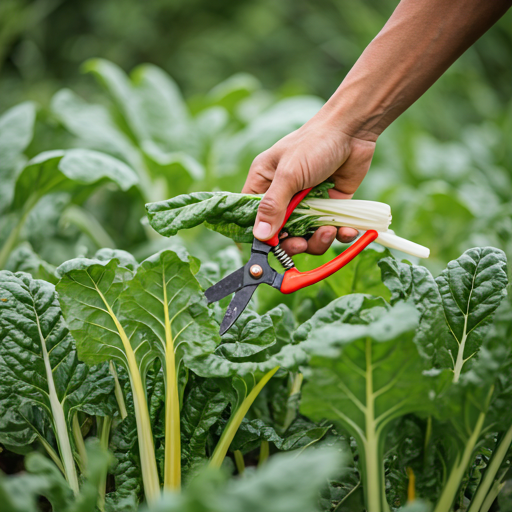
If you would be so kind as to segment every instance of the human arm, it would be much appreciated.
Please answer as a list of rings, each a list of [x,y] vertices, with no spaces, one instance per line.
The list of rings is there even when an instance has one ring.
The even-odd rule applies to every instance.
[[[280,226],[287,204],[296,192],[331,178],[336,186],[330,192],[331,197],[342,199],[352,197],[368,171],[373,155],[376,141],[385,128],[422,95],[464,51],[468,48],[498,20],[512,4],[512,0],[402,0],[382,30],[365,50],[337,90],[318,113],[302,127],[282,139],[255,159],[251,167],[243,192],[250,193],[266,193],[260,205],[254,229],[255,236],[263,240],[271,238]],[[316,255],[325,252],[336,236],[342,241],[348,241],[356,233],[349,228],[342,228],[337,232],[335,228],[326,226],[317,230],[309,242],[296,238],[283,241],[282,246],[291,255],[305,250]]]

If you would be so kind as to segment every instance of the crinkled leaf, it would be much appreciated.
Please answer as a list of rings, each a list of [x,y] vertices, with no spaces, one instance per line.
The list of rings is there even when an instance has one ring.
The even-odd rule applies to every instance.
[[[390,257],[379,261],[382,274],[382,280],[391,292],[391,304],[401,300],[412,300],[418,310],[420,317],[418,328],[415,336],[415,340],[425,356],[433,358],[436,350],[435,343],[445,328],[445,320],[442,308],[442,302],[437,285],[429,270],[421,266],[404,263]]]
[[[251,329],[235,328],[235,335],[224,336],[221,343],[215,352],[196,359],[190,363],[190,367],[195,373],[204,377],[238,377],[243,390],[239,389],[241,396],[251,389],[260,376],[277,367],[288,370],[296,370],[298,366],[307,360],[307,356],[300,346],[291,344],[291,333],[288,329],[294,325],[293,316],[287,307],[282,305],[270,311],[265,315],[258,315],[252,311],[247,313],[246,318],[251,318]],[[246,341],[252,346],[247,348],[243,347]],[[242,353],[247,353],[246,357],[238,356]],[[262,336],[262,340],[258,341],[256,336]],[[264,346],[257,345],[260,342],[264,342]]]
[[[249,357],[270,347],[276,343],[276,337],[272,320],[268,315],[259,316],[255,311],[245,310],[237,321],[225,335],[222,339],[222,343],[217,350],[217,354],[221,355],[227,358],[238,358]]]
[[[442,300],[444,314],[449,332],[444,338],[444,347],[448,353],[457,354],[461,349],[464,360],[470,357],[479,349],[489,328],[489,322],[493,314],[506,294],[507,279],[506,266],[507,262],[505,254],[501,250],[489,247],[470,249],[456,260],[452,261],[436,280]],[[450,365],[451,359],[444,357],[445,365]]]
[[[306,447],[311,445],[318,441],[328,432],[332,425],[320,426],[310,421],[303,417],[299,417],[294,421],[285,434],[281,435],[276,431],[274,427],[260,419],[249,420],[244,419],[236,435],[230,448],[232,450],[238,450],[249,451],[260,445],[262,440],[272,442],[279,451],[288,451]]]
[[[224,234],[239,242],[252,242],[252,231],[260,199],[259,197],[245,194],[236,194],[220,192],[197,192],[192,194],[178,196],[168,200],[146,205],[151,226],[159,233],[164,236],[173,236],[183,229],[189,229],[208,221],[208,227],[216,227],[223,226]]]
[[[27,405],[37,405],[52,421],[52,410],[49,386],[54,386],[69,426],[75,411],[79,410],[94,415],[113,414],[113,403],[111,396],[114,384],[106,366],[89,368],[78,360],[74,342],[64,322],[54,286],[44,281],[31,279],[30,274],[1,271],[0,276],[0,374],[4,385],[0,389],[0,409],[11,411],[2,417],[2,434],[9,445],[13,443],[12,432],[7,431],[12,422],[29,429],[40,436],[43,422]],[[49,383],[45,360],[47,356],[52,373],[52,382]],[[26,442],[31,442],[35,436],[25,436]]]
[[[420,321],[416,340],[426,355],[435,358],[435,363],[442,367],[456,367],[456,358],[462,364],[458,369],[459,374],[465,361],[479,350],[490,328],[490,320],[506,293],[507,278],[505,254],[498,249],[488,247],[470,249],[457,259],[451,262],[435,281],[429,271],[423,267],[401,263],[391,259],[387,259],[380,262],[384,282],[392,293],[392,301],[411,299],[420,313]]]
[[[19,407],[13,409],[9,400],[1,400],[0,405],[2,418],[0,422],[0,441],[10,450],[16,453],[25,453],[29,449],[32,442],[37,438],[52,449],[56,446],[55,437],[52,431],[51,420],[47,413],[39,407],[28,402],[23,404]]]
[[[192,387],[184,401],[181,416],[182,460],[182,470],[185,477],[190,477],[196,468],[207,461],[207,455],[206,448],[210,429],[217,423],[228,404],[228,400],[212,380],[203,380],[195,378]]]
[[[383,499],[384,489],[379,488],[383,473],[382,461],[386,431],[393,420],[409,412],[425,410],[432,406],[429,394],[431,387],[429,378],[423,375],[424,363],[412,339],[417,325],[418,316],[413,306],[401,303],[389,308],[383,301],[359,295],[353,295],[340,298],[313,316],[311,320],[298,329],[296,339],[304,339],[300,345],[311,355],[311,372],[303,388],[301,412],[315,421],[325,418],[341,423],[356,439],[364,481],[367,508],[378,509],[385,506]]]
[[[252,242],[253,238],[252,231],[261,197],[248,194],[239,194],[227,192],[197,192],[189,194],[185,194],[163,201],[146,204],[150,225],[159,233],[164,236],[175,236],[180,230],[189,229],[204,223],[209,228],[215,230],[237,242]],[[284,228],[291,236],[300,236],[306,234],[310,229],[316,217],[301,218],[300,222],[297,221],[298,215],[293,214]]]

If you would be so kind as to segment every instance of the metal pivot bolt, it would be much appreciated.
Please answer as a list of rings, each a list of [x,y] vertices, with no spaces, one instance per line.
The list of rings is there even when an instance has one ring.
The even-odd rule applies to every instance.
[[[263,269],[260,265],[256,264],[255,264],[251,266],[249,271],[252,277],[256,279],[259,279],[263,274]]]

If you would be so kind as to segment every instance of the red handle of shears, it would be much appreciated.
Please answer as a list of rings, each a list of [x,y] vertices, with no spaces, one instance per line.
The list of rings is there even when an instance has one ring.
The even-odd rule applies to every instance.
[[[350,262],[365,248],[378,237],[378,232],[374,230],[369,230],[342,253],[329,262],[315,269],[305,272],[301,272],[295,268],[290,269],[285,272],[283,278],[280,291],[286,294],[294,292],[300,289],[316,283],[328,277],[339,270]],[[278,232],[270,239],[264,242],[273,247],[279,245],[279,233],[282,229],[295,209],[312,189],[312,186],[298,193],[293,197],[288,206],[286,211],[284,220]]]
[[[289,204],[287,208],[283,222],[281,226],[275,235],[270,239],[263,242],[275,248],[279,243],[279,234],[282,229],[295,209],[299,204],[312,189],[312,186],[294,195]]]
[[[295,268],[287,270],[284,274],[280,290],[283,294],[288,294],[316,283],[328,277],[336,272],[349,263],[353,259],[372,242],[378,237],[378,232],[374,230],[369,230],[342,253],[329,262],[313,270],[302,272]]]

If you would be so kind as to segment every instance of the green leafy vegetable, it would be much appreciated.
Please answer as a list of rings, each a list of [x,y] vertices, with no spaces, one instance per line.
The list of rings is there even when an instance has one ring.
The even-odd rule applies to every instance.
[[[147,330],[145,343],[149,343],[149,352],[147,358],[158,356],[163,367],[166,387],[166,429],[164,486],[171,489],[179,488],[181,478],[180,419],[180,400],[179,379],[180,373],[184,371],[187,361],[213,352],[220,341],[217,324],[211,319],[200,286],[191,271],[188,259],[183,260],[177,253],[165,251],[145,260],[137,269],[125,292],[119,298],[119,307],[124,319],[143,325]]]
[[[0,276],[0,373],[3,384],[0,394],[0,408],[2,412],[0,424],[0,439],[8,444],[27,444],[38,438],[55,461],[60,461],[67,480],[74,492],[78,493],[78,481],[70,433],[74,416],[77,411],[103,415],[111,413],[112,409],[108,399],[113,389],[113,381],[105,366],[90,369],[78,361],[73,341],[64,323],[54,286],[44,281],[31,279],[30,274],[1,271]],[[56,451],[44,435],[41,426],[49,420],[57,443]],[[43,420],[32,406],[37,406],[44,415]],[[16,439],[11,435],[14,424],[16,424]]]
[[[253,240],[252,230],[261,196],[223,192],[198,192],[190,194],[178,196],[171,199],[146,205],[150,224],[155,230],[164,236],[175,236],[180,230],[192,228],[203,223],[209,228],[231,238],[237,242],[249,242]],[[347,226],[362,230],[377,230],[379,235],[376,241],[382,245],[420,257],[426,258],[429,254],[428,249],[398,237],[388,229],[391,219],[391,211],[388,205],[369,201],[351,200],[343,201],[325,198],[326,185],[322,184],[314,192],[312,197],[306,197],[296,209],[283,228],[290,236],[303,236],[324,225]]]
[[[392,300],[412,298],[421,314],[420,324],[416,339],[426,352],[435,357],[438,366],[453,368],[455,383],[459,379],[465,364],[477,352],[490,328],[490,320],[506,293],[507,278],[506,269],[506,257],[502,251],[492,248],[475,248],[467,251],[457,260],[450,262],[448,266],[435,281],[426,268],[413,266],[387,259],[380,262],[384,282],[392,292]]]
[[[326,418],[340,422],[356,439],[363,474],[366,508],[376,512],[387,509],[384,484],[383,460],[385,435],[395,419],[413,411],[428,410],[431,405],[428,397],[430,388],[428,380],[422,373],[424,364],[412,339],[417,322],[415,309],[400,302],[388,311],[384,301],[359,295],[353,295],[339,299],[317,313],[297,330],[295,338],[311,356],[312,372],[304,387],[301,411],[314,420]]]
[[[133,275],[129,269],[121,267],[116,259],[106,262],[98,260],[76,259],[61,266],[58,270],[62,278],[58,285],[59,297],[64,315],[76,341],[79,357],[88,364],[95,364],[113,359],[123,365],[129,374],[134,403],[138,435],[140,457],[146,498],[150,501],[155,501],[160,493],[152,430],[144,386],[144,380],[149,364],[156,356],[151,354],[144,331],[135,323],[122,324],[119,314],[119,297],[124,290],[126,281],[132,279]]]

